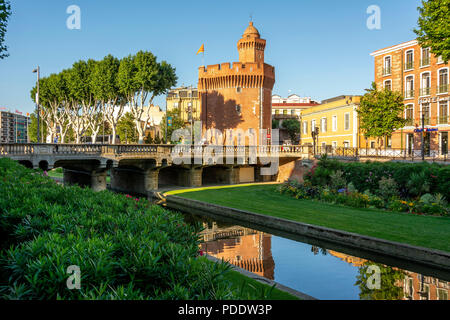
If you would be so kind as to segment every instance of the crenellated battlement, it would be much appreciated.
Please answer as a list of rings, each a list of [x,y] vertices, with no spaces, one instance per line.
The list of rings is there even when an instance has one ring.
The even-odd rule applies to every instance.
[[[259,87],[269,85],[273,85],[275,77],[275,72],[274,67],[267,64],[249,63],[234,62],[232,63],[225,63],[199,67],[199,80],[198,87],[200,90],[205,89],[215,89],[241,87],[246,88]]]

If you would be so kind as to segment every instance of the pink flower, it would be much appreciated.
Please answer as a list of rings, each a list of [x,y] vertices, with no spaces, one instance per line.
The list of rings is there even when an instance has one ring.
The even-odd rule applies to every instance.
[[[199,250],[198,253],[200,256],[204,256],[202,255],[204,254],[202,250]]]

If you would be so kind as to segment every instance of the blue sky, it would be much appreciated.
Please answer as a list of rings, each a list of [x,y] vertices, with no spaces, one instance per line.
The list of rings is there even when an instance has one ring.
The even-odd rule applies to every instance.
[[[201,55],[195,56],[201,44],[205,44],[205,63],[210,64],[237,61],[238,56],[236,45],[252,15],[254,24],[267,42],[265,57],[266,62],[276,67],[276,81],[273,93],[285,96],[292,92],[319,100],[343,94],[363,94],[365,88],[369,88],[374,76],[373,58],[369,54],[378,49],[414,39],[415,35],[412,30],[416,27],[420,0],[334,0],[222,1],[211,0],[177,1],[130,0],[126,1],[94,0],[13,0],[12,4],[13,10],[6,37],[10,57],[0,60],[0,106],[29,113],[35,108],[29,93],[37,78],[31,71],[40,64],[42,76],[58,72],[81,59],[100,59],[110,53],[120,58],[141,50],[151,51],[161,60],[165,60],[175,66],[178,77],[178,85],[197,85],[198,67],[202,64]],[[66,26],[67,15],[66,10],[69,5],[78,5],[81,10],[81,30],[69,30]],[[381,10],[381,30],[369,30],[365,24],[369,15],[365,12],[370,5],[378,5]],[[161,95],[154,102],[165,108],[165,98]]]

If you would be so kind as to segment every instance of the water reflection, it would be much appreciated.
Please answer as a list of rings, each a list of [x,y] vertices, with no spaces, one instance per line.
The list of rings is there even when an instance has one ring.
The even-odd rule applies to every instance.
[[[395,300],[448,300],[450,293],[450,282],[444,281],[437,278],[371,261],[358,257],[292,240],[236,225],[221,222],[205,217],[186,215],[186,220],[191,222],[196,221],[202,223],[204,229],[201,233],[202,242],[199,248],[211,255],[224,260],[249,271],[273,280],[320,299],[346,299]],[[379,266],[381,283],[380,289],[370,290],[366,285],[371,273],[366,273],[371,265]]]

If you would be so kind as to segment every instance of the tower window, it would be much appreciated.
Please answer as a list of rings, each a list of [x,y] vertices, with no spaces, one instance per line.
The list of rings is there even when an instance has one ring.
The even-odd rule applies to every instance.
[[[241,112],[241,106],[240,105],[236,105],[236,107],[235,107],[237,112],[240,114]]]
[[[237,87],[236,89],[237,93],[241,93],[242,92],[242,88],[241,87]]]

